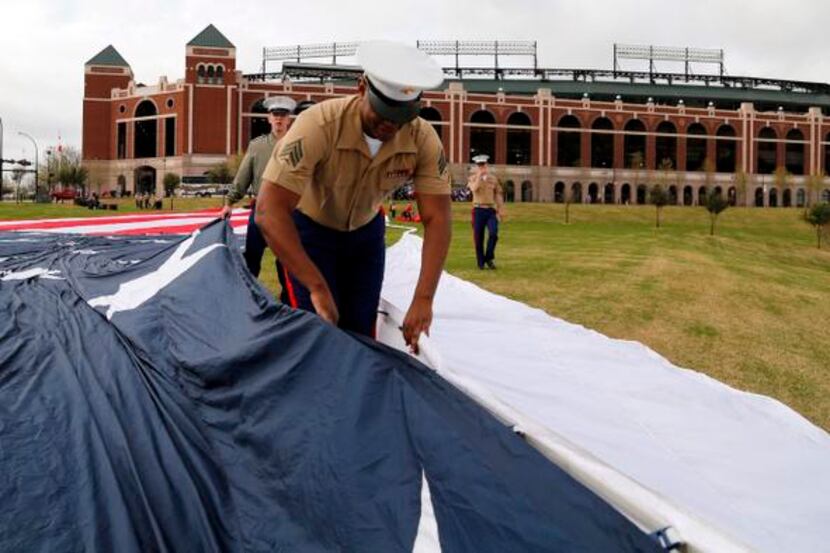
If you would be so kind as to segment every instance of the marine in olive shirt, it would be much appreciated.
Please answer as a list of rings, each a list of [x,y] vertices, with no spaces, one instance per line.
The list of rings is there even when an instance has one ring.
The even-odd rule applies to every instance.
[[[263,101],[263,105],[268,112],[268,120],[272,130],[269,134],[260,136],[251,141],[234,179],[233,184],[227,196],[220,216],[226,218],[230,216],[233,205],[244,197],[249,188],[255,197],[259,190],[261,177],[271,157],[275,147],[288,130],[291,120],[291,116],[296,107],[295,101],[288,96],[276,96]],[[263,237],[255,223],[255,212],[252,208],[247,229],[244,256],[248,269],[255,277],[259,276],[263,254],[267,246]]]
[[[318,103],[298,117],[267,165],[257,203],[256,222],[288,275],[282,301],[315,312],[329,322],[358,333],[373,337],[385,262],[385,220],[379,208],[390,193],[406,182],[412,181],[425,230],[421,270],[412,302],[404,320],[403,331],[406,342],[416,351],[420,333],[428,332],[432,319],[432,303],[449,246],[451,232],[449,172],[440,139],[430,124],[419,118],[421,90],[438,86],[444,80],[440,67],[424,53],[408,46],[381,41],[362,44],[357,57],[365,72],[358,85],[358,95]]]

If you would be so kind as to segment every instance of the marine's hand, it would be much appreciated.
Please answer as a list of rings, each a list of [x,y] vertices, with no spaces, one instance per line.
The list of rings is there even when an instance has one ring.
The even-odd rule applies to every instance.
[[[231,215],[232,211],[232,207],[228,205],[225,205],[220,212],[219,217],[219,218],[224,219],[228,219]]]
[[[414,298],[404,319],[402,328],[404,340],[414,354],[419,354],[419,338],[421,333],[429,334],[429,329],[431,325],[433,315],[432,310],[432,299],[423,297]]]
[[[333,297],[328,287],[322,286],[311,290],[310,295],[310,299],[317,314],[323,319],[331,324],[336,325],[339,318],[339,313]]]

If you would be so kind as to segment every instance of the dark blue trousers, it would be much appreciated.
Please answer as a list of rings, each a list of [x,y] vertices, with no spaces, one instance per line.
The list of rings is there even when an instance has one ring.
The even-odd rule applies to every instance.
[[[483,267],[486,262],[494,260],[495,249],[498,238],[498,223],[497,212],[495,208],[481,207],[473,207],[473,220],[474,240],[477,264],[479,268]],[[486,228],[488,235],[486,251],[484,249],[484,233]]]
[[[260,230],[255,222],[255,208],[252,206],[248,224],[245,244],[244,259],[249,270],[254,277],[258,277],[261,270],[261,263],[264,252],[267,247],[267,244]]]
[[[338,327],[370,337],[375,336],[375,327],[385,263],[385,222],[382,214],[378,214],[371,222],[353,231],[339,231],[320,225],[299,211],[295,211],[293,218],[305,251],[321,272],[332,293],[339,312]],[[280,300],[294,307],[314,312],[309,291],[278,262],[278,269],[283,277],[287,277]]]

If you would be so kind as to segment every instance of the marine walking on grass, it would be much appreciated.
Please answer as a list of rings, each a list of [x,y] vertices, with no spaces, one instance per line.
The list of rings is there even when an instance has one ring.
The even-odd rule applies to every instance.
[[[473,194],[473,206],[472,221],[477,265],[479,269],[496,269],[495,261],[495,250],[498,239],[499,223],[503,216],[504,197],[503,190],[500,180],[490,172],[488,164],[489,156],[484,154],[475,156],[473,160],[476,165],[468,180],[467,186]],[[484,241],[485,229],[488,235],[486,250],[484,246]]]

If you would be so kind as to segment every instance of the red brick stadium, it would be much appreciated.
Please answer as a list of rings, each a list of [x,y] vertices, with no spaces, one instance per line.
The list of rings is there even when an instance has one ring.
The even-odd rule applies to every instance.
[[[615,46],[614,70],[538,69],[534,42],[465,43],[449,41],[418,44],[431,54],[455,55],[455,66],[447,68],[444,89],[425,93],[422,117],[432,122],[441,137],[457,184],[464,183],[472,155],[487,153],[506,186],[508,201],[646,204],[648,188],[657,183],[667,188],[672,205],[700,205],[709,193],[724,194],[734,206],[793,207],[830,199],[830,181],[825,176],[830,165],[830,121],[824,117],[830,108],[830,84],[724,76],[723,58],[698,50],[677,58],[679,49],[648,49],[649,71],[620,70]],[[288,94],[298,101],[316,102],[353,93],[357,67],[336,64],[338,55],[349,55],[351,45],[319,45],[263,50],[263,65],[259,73],[246,75],[237,69],[235,46],[211,24],[186,45],[184,78],[170,83],[164,76],[153,86],[137,84],[129,65],[111,45],[86,62],[83,120],[83,156],[93,189],[160,193],[163,173],[179,173],[186,185],[205,183],[207,169],[245,150],[250,139],[269,130],[261,102],[270,95]],[[495,64],[488,68],[459,67],[458,58],[485,52],[495,54]],[[533,67],[500,68],[498,58],[513,55],[533,56]],[[656,73],[654,59],[685,61],[685,72]],[[712,59],[721,65],[718,74],[693,74],[689,66]],[[303,63],[303,58],[332,56],[334,64]],[[267,61],[283,60],[279,73],[267,73]],[[639,60],[636,47],[622,47],[621,52]]]

